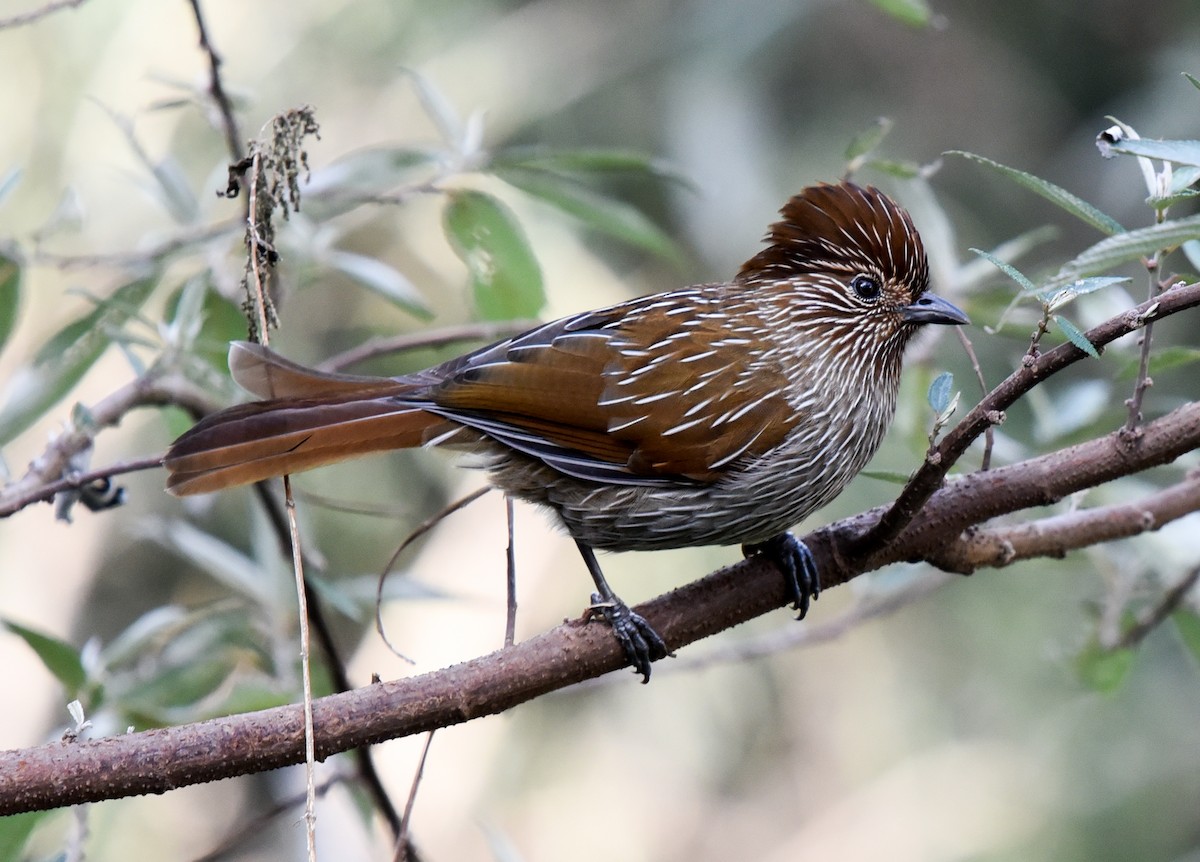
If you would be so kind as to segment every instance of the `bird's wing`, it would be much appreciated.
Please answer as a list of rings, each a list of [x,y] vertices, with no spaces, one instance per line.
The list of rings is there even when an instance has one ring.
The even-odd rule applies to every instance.
[[[639,300],[561,320],[433,370],[443,381],[424,393],[431,403],[425,409],[470,426],[567,474],[588,479],[629,484],[657,484],[685,479],[705,484],[716,480],[731,466],[759,455],[778,445],[796,419],[786,397],[787,380],[777,363],[756,348],[754,310],[715,287],[703,287]]]

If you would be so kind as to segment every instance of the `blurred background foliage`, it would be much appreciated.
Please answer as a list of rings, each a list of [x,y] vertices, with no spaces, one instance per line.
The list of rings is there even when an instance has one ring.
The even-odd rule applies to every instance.
[[[344,2],[210,0],[202,6],[245,139],[281,110],[312,104],[322,133],[306,143],[312,172],[299,213],[280,229],[277,350],[312,363],[369,339],[479,320],[558,315],[737,271],[788,194],[845,173],[848,146],[886,116],[891,129],[856,178],[884,186],[912,209],[932,251],[937,290],[970,309],[973,341],[990,385],[1006,375],[1025,349],[1039,309],[1024,305],[990,333],[1017,288],[969,252],[1021,237],[1019,267],[1037,279],[1101,237],[1095,230],[950,149],[972,151],[1052,180],[1134,229],[1154,220],[1134,160],[1101,161],[1092,142],[1114,115],[1152,138],[1195,138],[1200,97],[1180,72],[1200,73],[1200,9],[1187,0],[1143,4],[1033,0],[861,2],[749,0]],[[415,810],[413,833],[429,859],[1200,860],[1200,679],[1182,627],[1156,630],[1136,655],[1100,651],[1131,612],[1197,563],[1195,515],[1154,535],[947,583],[899,612],[808,648],[726,663],[723,650],[792,625],[782,612],[689,650],[643,689],[630,674],[437,734]],[[30,25],[0,30],[6,84],[0,87],[0,334],[10,334],[0,357],[0,428],[8,472],[19,477],[52,437],[146,367],[181,370],[223,402],[237,397],[223,369],[225,340],[242,337],[240,202],[222,198],[229,158],[211,103],[191,6],[182,0],[91,0]],[[0,653],[6,672],[0,746],[16,748],[59,735],[77,696],[101,734],[296,700],[296,647],[290,572],[251,491],[181,502],[165,496],[158,471],[124,477],[126,506],[61,523],[40,503],[0,523]],[[482,480],[435,453],[396,453],[300,477],[302,527],[357,684],[413,673],[369,632],[375,577],[410,528]],[[503,634],[505,519],[497,494],[443,523],[398,565],[384,613],[390,635],[425,671],[496,648]],[[302,788],[297,771],[88,808],[88,859],[198,859],[240,823]],[[1052,382],[1012,410],[996,447],[1002,463],[1109,430],[1121,422],[1137,349],[1130,342]],[[581,611],[588,584],[570,543],[518,506],[519,637]],[[932,418],[924,390],[946,368],[973,403],[970,366],[952,338],[918,347],[894,431],[872,469],[905,474],[919,461]],[[604,566],[631,604],[737,558],[735,548],[610,556]],[[383,832],[343,784],[318,809],[323,858],[388,858]],[[178,410],[139,410],[97,439],[92,466],[158,453],[190,421]],[[0,859],[55,858],[79,827],[65,812],[0,822]],[[807,625],[817,626],[926,575],[900,566],[824,595]],[[229,859],[298,858],[304,840],[290,813],[266,822]],[[1141,299],[1145,276],[1081,299],[1068,312],[1084,328]],[[1198,396],[1195,364],[1156,374],[1147,416]],[[408,739],[377,748],[387,787],[403,800],[420,746]],[[897,486],[864,476],[818,517],[822,523],[887,500]],[[373,360],[362,369],[397,374],[462,351],[462,342]],[[1095,491],[1088,504],[1136,497],[1159,480],[1152,474]],[[1194,314],[1155,329],[1162,345],[1195,348]],[[1197,467],[1194,454],[1162,475]]]

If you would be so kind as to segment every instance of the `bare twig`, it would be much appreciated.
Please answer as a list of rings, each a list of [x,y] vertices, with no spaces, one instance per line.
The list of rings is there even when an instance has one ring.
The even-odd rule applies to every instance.
[[[985,396],[988,391],[979,361],[972,344],[962,327],[955,327],[955,331],[961,345],[968,356],[981,389],[981,393]],[[980,464],[980,470],[989,470],[994,441],[994,426],[989,424],[984,433],[985,442]]]
[[[402,542],[393,553],[378,578],[375,605],[375,624],[377,633],[392,653],[410,664],[416,664],[413,660],[397,649],[387,634],[382,619],[383,589],[387,578],[401,555],[410,545],[450,515],[464,508],[491,490],[490,486],[484,486],[452,503],[418,525]]]
[[[401,829],[396,842],[394,857],[395,862],[415,862],[412,856],[409,836],[412,813],[416,798],[435,731],[431,730],[427,735],[412,782],[403,815]]]
[[[303,704],[306,789],[306,802],[304,819],[306,828],[306,839],[309,862],[316,862],[315,808],[316,796],[315,766],[316,762],[310,653],[309,611],[299,530],[289,475],[283,475],[285,505],[287,516],[298,604],[300,644],[300,662]]]
[[[72,476],[70,470],[73,459],[90,448],[98,431],[118,424],[129,411],[142,406],[174,404],[205,412],[209,405],[207,397],[197,387],[178,375],[162,375],[152,372],[125,385],[97,403],[88,410],[90,423],[88,428],[73,426],[51,440],[43,453],[32,462],[24,476],[0,490],[0,517],[8,516],[32,503],[52,497],[55,493],[85,486],[91,481],[117,474],[113,468]],[[143,469],[150,465],[134,461],[130,469]]]
[[[511,646],[515,641],[515,630],[517,610],[516,579],[515,537],[514,524],[514,508],[512,496],[506,494],[505,498],[508,539],[506,550],[506,622],[504,642],[504,646]]]
[[[377,357],[416,349],[436,347],[464,341],[481,341],[488,342],[517,335],[540,324],[538,320],[530,319],[470,323],[417,333],[372,339],[357,347],[336,355],[317,366],[322,371],[339,371],[351,366]]]
[[[1117,648],[1131,648],[1136,646],[1151,632],[1159,626],[1180,607],[1187,596],[1200,580],[1200,565],[1191,569],[1180,581],[1166,592],[1160,601],[1139,617],[1135,624],[1124,633],[1117,644]]]
[[[18,27],[34,23],[60,10],[80,7],[87,0],[54,0],[41,6],[26,12],[0,19],[0,30]]]
[[[222,61],[213,44],[207,31],[199,0],[190,0],[199,35],[199,46],[207,55],[210,69],[209,92],[219,112],[227,148],[234,163],[240,162],[244,158],[245,152],[234,114],[232,103],[224,87],[220,73]]]
[[[1133,433],[1143,417],[1141,410],[1145,392],[1153,383],[1149,375],[1149,367],[1153,328],[1153,321],[1149,321],[1144,328],[1141,337],[1138,371],[1132,397],[1124,402],[1129,411],[1124,428],[1127,433]],[[1149,288],[1148,301],[1153,301],[1159,287],[1156,275],[1158,267],[1158,254],[1147,260]]]

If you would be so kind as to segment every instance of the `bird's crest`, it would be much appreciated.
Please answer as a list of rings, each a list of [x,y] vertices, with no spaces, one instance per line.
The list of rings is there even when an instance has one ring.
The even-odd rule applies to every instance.
[[[879,272],[885,278],[910,285],[914,298],[925,290],[928,284],[928,266],[923,245],[909,214],[894,201],[874,187],[861,187],[848,182],[810,186],[788,201],[781,210],[782,220],[772,225],[765,240],[768,246],[744,264],[736,279],[741,283],[791,278],[818,270],[854,271],[864,268]]]

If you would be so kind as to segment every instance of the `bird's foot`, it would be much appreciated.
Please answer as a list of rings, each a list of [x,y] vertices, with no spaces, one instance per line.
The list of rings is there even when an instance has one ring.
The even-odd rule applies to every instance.
[[[634,612],[623,602],[614,596],[607,598],[598,593],[593,593],[591,597],[592,602],[584,617],[588,619],[602,617],[608,624],[634,670],[643,677],[642,683],[648,683],[653,661],[672,655],[661,637],[643,616]]]
[[[818,600],[821,587],[818,566],[812,553],[804,542],[785,532],[760,543],[743,544],[743,552],[745,556],[763,555],[772,561],[783,574],[788,596],[792,603],[792,608],[799,611],[798,620],[806,617],[811,601]]]

